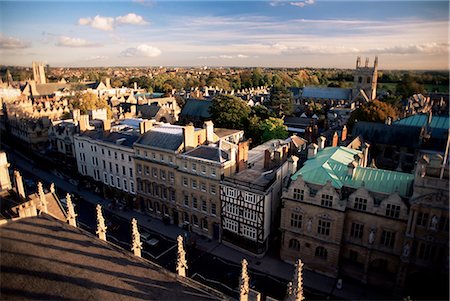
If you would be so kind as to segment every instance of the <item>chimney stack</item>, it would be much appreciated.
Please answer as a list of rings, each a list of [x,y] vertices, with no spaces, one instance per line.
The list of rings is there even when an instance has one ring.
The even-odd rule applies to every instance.
[[[297,156],[293,155],[288,160],[289,171],[291,174],[292,176],[297,170],[298,162],[299,158]]]
[[[206,139],[208,143],[213,143],[214,141],[214,126],[213,122],[209,120],[210,121],[205,121],[204,124],[203,128],[206,130]]]
[[[109,119],[105,119],[107,120],[103,120],[103,130],[106,131],[110,131],[111,129],[111,120]]]
[[[151,121],[149,120],[145,120],[143,121],[139,124],[139,128],[140,132],[141,135],[147,132],[151,129],[153,125]]]
[[[355,170],[356,170],[357,165],[358,165],[356,161],[354,161],[350,162],[347,166],[348,167],[347,174],[349,176],[352,178],[353,178]]]
[[[243,141],[238,143],[238,152],[237,157],[238,155],[237,162],[237,172],[241,171],[245,169],[246,169],[248,160],[249,142],[249,140],[245,141]]]
[[[369,155],[369,150],[370,144],[366,143],[363,143],[362,148],[363,162],[364,163],[360,166],[365,167],[368,165]]]
[[[195,140],[195,129],[193,125],[191,124],[190,124],[183,127],[184,148],[184,150],[185,152],[197,146]]]
[[[334,134],[332,138],[332,147],[337,147],[339,142],[339,137],[337,133],[338,132],[334,132]]]
[[[385,121],[386,126],[387,125],[391,125],[392,123],[392,118],[389,116],[388,116]]]
[[[346,125],[344,125],[341,133],[341,142],[344,142],[347,138],[347,129]]]
[[[106,79],[105,77],[105,82],[106,88],[110,89],[111,87],[111,81],[109,77],[107,77]]]
[[[318,149],[318,145],[314,143],[313,143],[308,146],[308,150],[307,159],[311,159],[316,157]]]
[[[321,150],[325,148],[326,140],[327,139],[323,136],[321,136],[317,139],[318,145],[318,149]]]
[[[22,177],[20,174],[21,173],[17,170],[15,170],[14,173],[14,179],[16,191],[19,197],[23,199],[25,199],[26,198],[23,184]]]
[[[80,132],[86,131],[89,130],[89,115],[81,115],[80,117],[79,124],[79,128]]]
[[[137,82],[134,82],[134,90],[137,90]]]

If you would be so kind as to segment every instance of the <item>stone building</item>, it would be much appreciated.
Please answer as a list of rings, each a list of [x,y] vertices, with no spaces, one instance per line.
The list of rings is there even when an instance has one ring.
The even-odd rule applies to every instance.
[[[271,140],[250,150],[242,159],[244,164],[239,165],[237,172],[224,177],[220,186],[220,196],[222,216],[223,242],[247,253],[261,257],[268,251],[270,235],[278,224],[281,191],[284,183],[296,168],[296,157],[289,158],[292,139],[287,140]]]
[[[361,64],[361,59],[362,58],[358,57],[356,63],[356,68],[354,72],[354,82],[352,94],[353,98],[352,102],[356,101],[361,102],[369,102],[377,98],[377,93],[378,63],[378,57],[375,57],[373,67],[369,67],[369,58],[366,58],[364,67]]]
[[[308,159],[303,167],[291,177],[291,182],[288,188],[283,194],[283,203],[281,213],[282,246],[280,253],[282,260],[293,263],[297,258],[301,258],[307,268],[333,277],[348,276],[372,285],[377,285],[394,290],[401,284],[400,257],[404,247],[404,235],[408,218],[408,199],[412,193],[414,175],[367,167],[368,159],[368,145],[361,151],[340,146],[324,148],[324,143],[319,146],[312,144],[308,149]]]
[[[159,125],[154,125],[150,122],[144,123],[141,138],[134,143],[136,176],[137,182],[137,205],[142,210],[166,222],[174,224],[210,238],[220,239],[220,199],[219,190],[220,180],[225,176],[235,171],[237,145],[227,141],[236,135],[220,131],[222,135],[216,135],[211,121],[205,122],[204,129],[196,128],[192,125],[182,126],[165,124]]]
[[[72,119],[67,119],[65,120],[51,121],[51,125],[48,131],[48,135],[51,147],[55,151],[63,156],[63,158],[71,159],[75,159],[74,136],[77,132],[78,123]]]
[[[122,131],[111,131],[110,120],[104,121],[103,129],[82,131],[74,137],[74,146],[76,157],[78,172],[82,175],[87,176],[103,184],[105,194],[107,198],[111,199],[131,205],[133,197],[136,193],[134,163],[134,157],[133,144],[140,136],[134,132]],[[87,122],[87,114],[80,121],[80,125]]]

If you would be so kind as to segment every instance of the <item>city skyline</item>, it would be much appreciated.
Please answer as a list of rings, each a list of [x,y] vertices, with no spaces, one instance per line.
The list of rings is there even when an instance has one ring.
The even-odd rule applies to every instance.
[[[194,66],[281,67],[354,68],[355,56],[366,56],[371,58],[371,65],[375,55],[380,56],[380,69],[448,69],[448,1],[418,1],[373,2],[367,1],[346,2],[338,1],[231,1],[225,2],[195,1],[153,1],[137,0],[125,2],[107,1],[91,3],[83,1],[51,2],[0,2],[3,22],[0,37],[1,64],[27,66],[34,60],[43,61],[53,66],[69,67],[138,66]]]

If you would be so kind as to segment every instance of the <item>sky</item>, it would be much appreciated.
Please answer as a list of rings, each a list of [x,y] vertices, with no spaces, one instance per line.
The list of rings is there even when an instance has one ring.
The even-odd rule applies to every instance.
[[[400,69],[449,70],[449,1],[365,1],[302,0],[282,1],[278,0],[262,1],[165,1],[143,0],[117,1],[0,1],[0,64],[9,65],[31,66],[31,61],[41,61],[55,67],[76,66],[80,67],[101,66],[213,66],[354,68],[357,56],[369,57],[372,64],[374,56],[379,55],[379,69]]]

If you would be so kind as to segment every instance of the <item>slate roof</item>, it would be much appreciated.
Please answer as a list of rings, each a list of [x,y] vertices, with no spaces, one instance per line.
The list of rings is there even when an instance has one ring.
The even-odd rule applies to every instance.
[[[161,109],[161,107],[157,105],[138,105],[136,110],[137,112],[141,112],[142,117],[147,118],[154,118],[158,113]]]
[[[115,247],[80,229],[70,226],[47,215],[42,215],[9,222],[0,226],[0,273],[2,281],[0,283],[0,293],[3,299],[78,300],[223,300],[227,297],[213,289],[187,278],[180,277],[147,260],[133,256],[131,252]]]
[[[210,118],[211,116],[210,111],[209,113],[210,108],[212,105],[212,101],[208,100],[190,99],[188,99],[185,104],[180,114],[182,116],[194,116],[202,118]]]
[[[395,145],[405,147],[418,148],[420,141],[421,128],[417,128],[396,124],[388,125],[381,123],[358,121],[360,122],[355,123],[352,133],[353,137],[361,136],[366,141],[370,143],[389,145]]]
[[[431,122],[429,126],[431,133],[432,137],[437,138],[446,138],[450,124],[449,125],[450,120],[449,116],[432,116]],[[427,125],[428,115],[422,114],[417,115],[413,115],[393,122],[393,124],[407,126],[415,128],[421,128]]]
[[[178,150],[180,146],[184,143],[182,127],[173,125],[164,125],[166,126],[155,127],[150,130],[142,135],[136,142],[136,143],[141,145],[174,151]]]
[[[227,152],[217,147],[204,146],[200,146],[190,151],[185,154],[186,156],[204,159],[213,161],[221,163],[227,161],[229,157]]]
[[[132,148],[133,144],[138,140],[139,136],[135,135],[126,134],[118,132],[105,132],[101,130],[95,130],[91,131],[86,131],[80,134],[80,136],[86,136],[90,138],[95,140],[99,140],[105,142],[115,144],[118,139],[125,139],[119,144],[122,146],[128,147]]]
[[[321,185],[325,185],[327,181],[331,181],[332,186],[339,189],[344,186],[356,189],[363,186],[369,191],[386,194],[390,194],[397,192],[402,196],[406,196],[410,195],[414,179],[414,175],[400,172],[356,166],[353,177],[347,174],[348,169],[347,165],[354,160],[354,155],[362,152],[345,147],[327,147],[317,153],[315,158],[309,159],[305,162],[304,166],[291,177],[292,180],[296,180],[300,174],[305,182]]]
[[[343,100],[350,100],[351,98],[352,89],[341,88],[331,87],[304,87],[303,90],[302,94],[302,98],[318,98],[322,99]]]

